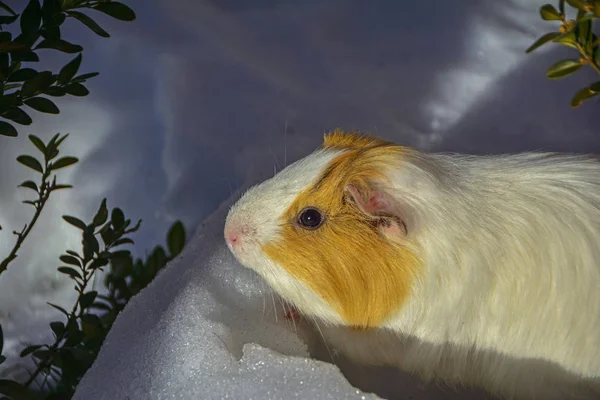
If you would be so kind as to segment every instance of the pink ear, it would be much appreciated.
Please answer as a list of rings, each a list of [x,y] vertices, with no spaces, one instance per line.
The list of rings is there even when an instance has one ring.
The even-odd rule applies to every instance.
[[[407,235],[407,228],[400,210],[400,205],[389,195],[384,192],[378,191],[371,192],[367,196],[363,194],[352,184],[348,184],[345,189],[350,198],[361,212],[374,219],[377,220],[377,225],[383,235],[396,237]]]
[[[374,217],[384,215],[389,215],[391,212],[391,205],[384,194],[380,192],[373,192],[367,197],[361,193],[359,191],[354,185],[348,184],[345,189],[359,209],[366,214]]]

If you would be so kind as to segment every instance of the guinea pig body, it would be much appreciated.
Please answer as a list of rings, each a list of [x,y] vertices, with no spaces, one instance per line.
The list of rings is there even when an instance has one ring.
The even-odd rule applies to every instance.
[[[350,357],[365,364],[392,365],[419,374],[426,379],[439,379],[448,383],[478,386],[507,399],[546,399],[597,398],[600,375],[600,164],[588,157],[538,153],[496,156],[474,156],[451,154],[428,154],[373,138],[337,131],[325,137],[323,147],[246,192],[231,209],[225,225],[225,240],[240,263],[262,275],[275,291],[306,316],[325,326],[326,338]]]

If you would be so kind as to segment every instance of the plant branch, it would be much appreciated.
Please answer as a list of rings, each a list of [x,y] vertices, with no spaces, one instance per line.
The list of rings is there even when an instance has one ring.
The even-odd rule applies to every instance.
[[[51,171],[48,170],[48,164],[46,161],[45,170],[42,179],[42,184],[38,192],[38,198],[36,206],[36,210],[31,220],[20,233],[17,233],[17,240],[13,248],[9,254],[0,264],[0,275],[7,270],[9,264],[17,257],[17,253],[25,239],[29,234],[37,221],[49,197],[52,190],[47,180]]]
[[[54,343],[47,349],[50,351],[49,356],[40,362],[35,370],[24,384],[25,387],[28,387],[34,382],[38,375],[48,368],[51,368],[51,364],[53,360],[53,352],[59,348],[61,342],[64,340],[67,333],[67,328],[59,335],[57,335]],[[88,275],[84,269],[81,284],[76,289],[78,293],[78,298],[71,311],[69,314],[65,327],[68,327],[70,323],[80,318],[83,313],[83,307],[81,304],[81,297],[94,273],[94,270]],[[80,312],[76,315],[78,307]]]

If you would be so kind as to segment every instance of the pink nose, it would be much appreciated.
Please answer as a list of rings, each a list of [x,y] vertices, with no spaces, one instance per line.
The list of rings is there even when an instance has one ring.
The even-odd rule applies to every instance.
[[[228,224],[225,228],[224,234],[227,244],[232,248],[237,245],[241,244],[243,232],[241,228],[236,224]]]
[[[239,240],[239,236],[237,233],[233,232],[226,234],[226,239],[231,245],[235,245]]]

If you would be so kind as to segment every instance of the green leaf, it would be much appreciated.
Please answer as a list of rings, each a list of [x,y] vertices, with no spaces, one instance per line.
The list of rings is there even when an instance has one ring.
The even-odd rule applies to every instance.
[[[38,137],[32,134],[30,134],[29,137],[30,141],[34,144],[37,149],[44,154],[45,154],[46,150],[46,147],[42,140]]]
[[[70,81],[74,83],[79,82],[84,82],[88,79],[92,78],[99,75],[99,73],[97,72],[92,72],[94,73],[90,73],[82,74],[73,78],[73,79]]]
[[[140,227],[142,222],[141,218],[134,227],[126,230],[124,233],[129,233],[136,232]]]
[[[559,32],[549,32],[551,33],[547,33],[534,42],[526,51],[526,53],[530,53],[532,52],[546,43],[556,38],[561,35]]]
[[[86,226],[84,222],[79,219],[78,218],[66,215],[65,214],[62,218],[67,222],[72,225],[82,230],[85,230]]]
[[[0,96],[0,114],[4,113],[7,109],[16,107],[21,104],[19,104],[19,98],[17,94],[15,93],[12,93]]]
[[[2,355],[0,355],[0,365],[6,361],[6,357]]]
[[[51,147],[53,148],[48,148],[48,152],[47,157],[48,161],[52,160],[53,159],[57,156],[58,156],[59,152],[55,147]]]
[[[80,267],[81,267],[81,262],[76,257],[69,255],[62,255],[58,258],[60,258],[60,260],[67,264],[74,265]]]
[[[31,51],[23,51],[21,52],[11,53],[11,57],[13,61],[18,62],[16,61],[35,62],[39,62],[39,56],[35,53]]]
[[[64,346],[69,346],[80,345],[83,338],[83,335],[79,328],[78,322],[71,318],[67,324],[68,336]]]
[[[593,12],[596,17],[600,18],[600,2],[596,1],[594,4]]]
[[[14,89],[19,88],[23,85],[19,83],[11,83],[13,84],[8,83],[4,85],[4,90],[7,91]],[[9,93],[11,94],[15,93],[13,92],[14,93]]]
[[[25,386],[15,381],[3,379],[0,379],[0,394],[6,396],[10,399],[17,400],[35,400],[36,398]]]
[[[543,5],[540,9],[540,14],[543,20],[561,20],[562,18],[561,14],[557,11],[555,7],[550,4],[545,4],[547,5]]]
[[[95,258],[89,266],[89,269],[93,270],[99,268],[101,268],[107,265],[108,263],[108,259],[102,258],[97,258],[96,260]]]
[[[86,308],[90,307],[93,303],[97,296],[97,291],[91,291],[82,295],[80,299],[80,304],[82,308]]]
[[[51,114],[59,114],[60,112],[57,106],[50,100],[46,98],[40,97],[34,97],[26,100],[24,102],[26,105],[40,112]]]
[[[45,39],[52,41],[60,40],[61,36],[60,27],[56,25],[49,25],[45,22],[43,22],[43,26],[40,30],[40,35]]]
[[[571,102],[571,108],[575,108],[579,106],[586,100],[599,94],[593,91],[588,87],[586,87],[576,93]]]
[[[125,237],[126,238],[121,238],[117,240],[116,240],[112,243],[112,247],[121,246],[119,245],[128,244],[134,244],[134,242],[132,239]]]
[[[33,201],[26,200],[22,201],[22,203],[34,206],[36,209],[37,207],[37,201]]]
[[[556,79],[564,77],[569,75],[575,72],[582,67],[582,65],[579,60],[571,59],[567,59],[556,62],[548,69],[546,74],[549,79]]]
[[[65,96],[66,92],[64,88],[56,86],[51,86],[44,90],[43,93],[54,97],[60,97]]]
[[[89,93],[88,89],[80,83],[72,83],[65,87],[66,94],[67,93],[71,95],[82,97],[88,95]]]
[[[577,49],[577,40],[574,31],[570,31],[560,35],[551,41],[561,44]]]
[[[77,278],[82,279],[82,277],[80,273],[71,267],[62,266],[57,268],[58,271],[71,277],[72,278]]]
[[[68,157],[63,157],[52,163],[49,167],[51,170],[55,170],[67,167],[76,163],[79,161],[76,157],[66,156]]]
[[[33,69],[29,68],[22,68],[13,73],[8,77],[7,82],[20,82],[25,81],[31,79],[37,75],[37,71]]]
[[[8,25],[13,23],[17,20],[19,16],[18,15],[10,16],[6,16],[2,15],[4,16],[0,16],[0,25]]]
[[[58,50],[62,52],[72,54],[81,52],[83,49],[83,47],[66,41],[62,39],[43,39],[34,49],[53,49]]]
[[[184,247],[186,238],[185,227],[181,221],[176,221],[172,226],[168,232],[167,237],[167,245],[171,258],[175,258],[182,251]]]
[[[99,36],[107,38],[111,36],[93,20],[87,15],[80,12],[74,11],[67,11],[68,15],[78,20]]]
[[[41,91],[45,90],[49,87],[55,82],[55,78],[51,71],[43,71],[34,76],[33,78],[26,81],[23,85],[21,93],[23,97],[29,97]]]
[[[2,135],[12,137],[17,137],[18,133],[14,126],[9,123],[4,121],[0,121],[0,135]]]
[[[58,337],[65,332],[65,326],[63,322],[59,321],[54,321],[49,324],[51,329],[57,337]]]
[[[0,42],[8,42],[12,41],[12,34],[9,32],[3,31],[1,32],[0,33]],[[6,66],[7,68],[9,67],[7,66]]]
[[[596,93],[600,93],[600,81],[594,83],[589,86],[590,90],[591,90]]]
[[[13,15],[13,16],[17,15],[9,6],[4,3],[5,2],[0,1],[0,8],[3,9]]]
[[[2,51],[8,53],[19,51],[27,50],[27,46],[22,43],[16,42],[0,42],[0,51]]]
[[[582,45],[587,52],[591,52],[591,45],[590,41],[592,33],[592,20],[586,19],[578,22],[574,30],[574,32],[578,42]]]
[[[101,229],[100,231],[101,237],[103,241],[106,245],[111,245],[116,238],[116,234],[115,234],[114,230],[109,227],[106,226],[109,224],[105,225],[106,229]]]
[[[112,307],[108,304],[106,304],[101,302],[98,302],[94,303],[90,306],[93,308],[110,312],[112,311]]]
[[[81,316],[81,320],[85,323],[95,326],[103,326],[99,317],[93,314],[85,314]]]
[[[69,313],[63,308],[59,306],[52,303],[47,302],[47,304],[56,309],[62,313],[66,316],[69,317]]]
[[[56,147],[57,149],[60,145],[69,135],[68,133],[63,136],[59,138],[60,134],[58,132],[52,139],[52,141]]]
[[[0,326],[0,354],[2,353],[3,349],[4,342],[2,341],[4,340],[3,337],[3,331],[1,325]]]
[[[32,121],[31,117],[24,111],[20,108],[14,107],[5,111],[1,116],[5,118],[13,121],[19,124],[24,125],[31,125]]]
[[[67,189],[74,187],[72,185],[64,184],[56,184],[52,186],[52,190],[56,190]]]
[[[106,206],[106,198],[104,198],[101,203],[101,204],[94,217],[92,222],[94,226],[98,227],[105,223],[108,217],[108,210]]]
[[[32,181],[28,180],[30,181],[26,181],[20,184],[19,187],[29,188],[29,189],[33,190],[37,193],[38,192],[38,188],[36,183]]]
[[[124,226],[125,218],[123,212],[119,208],[115,208],[112,210],[111,217],[111,224],[117,231],[125,227]]]
[[[86,227],[83,233],[83,251],[85,260],[90,260],[94,257],[92,256],[99,251],[99,244],[94,234],[94,225]]]
[[[579,0],[566,0],[567,3],[573,7],[580,10],[585,10],[585,5],[586,7],[585,1]]]
[[[133,10],[127,6],[121,3],[112,1],[108,3],[100,3],[92,8],[96,10],[104,13],[111,16],[116,19],[124,21],[132,21],[136,19],[136,16]]]
[[[20,357],[24,357],[43,347],[42,345],[30,345],[26,347],[20,352]]]
[[[33,34],[39,30],[42,19],[41,7],[38,0],[30,0],[27,6],[24,10],[21,15],[20,22],[21,31],[26,35]]]
[[[82,60],[82,56],[80,52],[73,60],[72,60],[61,69],[58,76],[58,80],[57,80],[60,85],[63,85],[69,82],[75,75],[79,69]]]
[[[43,168],[39,161],[33,157],[28,155],[21,155],[17,157],[17,161],[24,165],[33,169],[41,173],[44,173]]]
[[[40,361],[44,361],[48,360],[52,358],[55,351],[47,350],[37,350],[33,352],[33,357]]]

